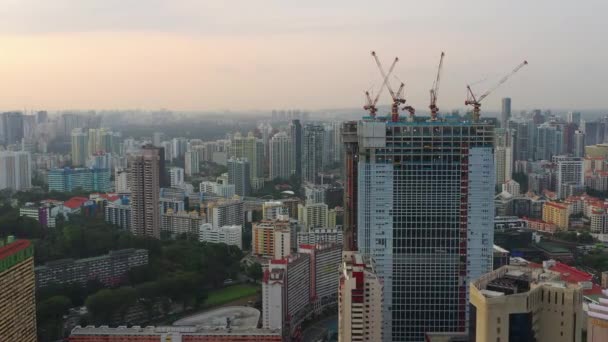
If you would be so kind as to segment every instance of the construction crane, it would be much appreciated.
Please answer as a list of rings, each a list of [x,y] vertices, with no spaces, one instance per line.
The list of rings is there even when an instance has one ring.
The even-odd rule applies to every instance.
[[[404,94],[405,88],[405,84],[402,82],[396,94],[396,98],[399,99],[400,104],[401,102],[405,103],[406,102]],[[410,105],[402,107],[402,110],[407,110],[409,113],[409,117],[410,121],[413,121],[415,113],[415,109],[411,106]]]
[[[479,120],[480,114],[481,101],[489,95],[495,90],[507,81],[510,77],[516,73],[529,63],[525,60],[515,68],[508,74],[501,79],[498,83],[488,90],[482,95],[477,98],[471,89],[470,85],[467,85],[467,98],[465,101],[465,105],[473,105],[473,121],[476,122]]]
[[[393,91],[388,80],[388,76],[391,74],[386,74],[374,50],[370,53],[374,58],[384,80],[384,84],[387,88],[393,100],[393,103],[391,109],[391,121],[396,123],[399,119],[399,105],[405,103],[405,99],[399,98],[395,92]],[[398,59],[398,57],[396,57],[393,63],[393,68]],[[392,71],[392,69],[388,71]]]
[[[384,88],[388,81],[388,79],[392,73],[398,60],[396,57],[389,69],[388,73],[385,75],[383,75],[384,80],[376,97],[372,100],[370,93],[367,91],[365,92],[367,103],[363,108],[369,112],[371,117],[375,118],[377,110],[376,105],[382,93]]]
[[[431,113],[431,121],[436,121],[439,108],[436,106],[439,88],[440,82],[440,77],[442,69],[443,61],[445,54],[444,52],[441,52],[440,60],[438,66],[436,78],[430,91],[430,106],[429,106]]]

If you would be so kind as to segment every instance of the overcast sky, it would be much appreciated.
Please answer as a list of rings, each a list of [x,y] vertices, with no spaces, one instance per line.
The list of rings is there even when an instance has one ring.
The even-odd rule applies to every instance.
[[[525,58],[530,64],[486,100],[482,108],[493,110],[499,107],[501,97],[512,96],[514,109],[536,108],[592,109],[608,108],[608,28],[605,17],[608,12],[608,0],[458,0],[309,0],[303,1],[267,0],[0,0],[0,77],[1,81],[0,109],[169,108],[179,110],[235,110],[289,108],[310,109],[360,107],[364,102],[364,90],[381,85],[380,76],[369,53],[374,49],[387,66],[395,56],[401,57],[395,75],[406,84],[407,103],[422,110],[428,108],[428,90],[432,84],[440,52],[447,52],[438,105],[443,110],[463,107],[466,83],[488,79],[473,86],[477,93],[482,92]],[[390,101],[386,92],[381,103]]]

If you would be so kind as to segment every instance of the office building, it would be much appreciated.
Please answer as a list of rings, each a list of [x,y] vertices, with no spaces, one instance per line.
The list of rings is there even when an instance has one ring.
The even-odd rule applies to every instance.
[[[324,130],[322,125],[308,124],[302,129],[302,146],[301,167],[302,181],[312,183],[316,183],[317,175],[322,171],[323,165],[323,152],[324,148],[323,143]]]
[[[159,184],[160,178],[159,164],[160,160],[159,149],[151,145],[148,145],[143,147],[139,153],[132,156],[129,161],[129,180],[131,191],[131,230],[134,235],[155,237],[160,239],[160,210],[159,206],[160,188]]]
[[[375,270],[384,287],[383,324],[383,341],[423,341],[426,333],[465,332],[468,320],[467,297],[467,281],[492,270],[492,255],[494,208],[494,186],[493,125],[486,123],[459,122],[452,118],[434,122],[384,122],[367,118],[355,124],[343,125],[346,157],[345,205],[346,241],[350,239],[348,228],[352,229],[351,212],[354,208],[358,216],[354,225],[357,229],[356,239],[359,253],[376,261]],[[349,203],[352,198],[356,198],[356,209]],[[437,253],[443,256],[437,260]]]
[[[353,252],[344,252],[340,272],[338,318],[338,342],[373,341],[382,341],[383,318],[382,307],[382,286],[370,262],[365,262],[359,253]]]
[[[502,99],[501,121],[501,128],[506,129],[508,128],[508,123],[511,117],[511,98],[506,97]]]
[[[561,199],[568,197],[566,186],[570,185],[579,186],[584,186],[583,158],[560,155],[561,156],[554,156],[553,161],[556,165],[556,190],[558,198]]]
[[[34,261],[33,245],[27,240],[15,240],[11,235],[6,241],[2,240],[0,244],[0,308],[0,341],[6,341],[37,342]]]
[[[15,191],[22,191],[31,188],[32,166],[30,154],[27,152],[0,151],[0,190],[9,189]]]
[[[72,166],[76,167],[80,167],[85,166],[88,156],[88,136],[87,132],[80,128],[74,128],[71,132],[71,150]]]
[[[294,174],[292,158],[293,157],[292,144],[292,138],[285,132],[279,132],[272,137],[269,144],[270,178],[272,180],[278,178],[287,180]]]
[[[65,259],[48,262],[43,266],[39,266],[35,268],[36,280],[36,287],[42,288],[52,284],[66,284],[75,283],[84,285],[91,280],[97,280],[107,286],[115,286],[124,283],[127,279],[128,271],[132,268],[142,266],[148,264],[148,251],[144,249],[124,249],[122,250],[111,251],[107,254],[95,257],[80,259]]]
[[[170,183],[171,187],[178,187],[184,184],[184,169],[179,167],[171,167],[169,170],[170,179]]]
[[[252,188],[251,185],[251,179],[250,175],[251,169],[251,165],[248,160],[243,158],[242,159],[232,158],[227,161],[228,171],[228,184],[234,185],[236,194],[242,197],[249,196]]]
[[[298,205],[298,221],[307,229],[315,228],[320,227],[328,227],[328,208],[327,204],[321,203]]]
[[[176,211],[170,208],[168,208],[165,212],[161,214],[161,232],[166,232],[173,237],[176,237],[183,234],[198,235],[201,224],[204,222],[205,218],[201,216],[197,211],[188,212],[184,211]]]
[[[202,208],[206,214],[208,223],[212,223],[214,228],[215,227],[231,226],[236,225],[243,227],[244,223],[244,205],[243,201],[236,199],[227,200],[221,199],[208,203],[206,208]]]
[[[196,152],[189,151],[185,153],[185,174],[190,177],[191,177],[200,173],[200,163],[199,156],[197,152]]]
[[[208,223],[200,224],[199,231],[199,241],[203,242],[218,243],[223,243],[227,245],[231,245],[236,246],[240,249],[243,249],[242,242],[242,226],[239,225],[225,226],[214,228],[212,224]]]
[[[471,342],[496,341],[582,342],[583,300],[581,284],[564,282],[561,274],[544,268],[531,268],[523,266],[505,266],[482,276],[470,283],[471,322],[469,332]]]
[[[72,330],[70,336],[67,341],[72,342],[123,342],[127,341],[148,342],[262,342],[282,342],[283,340],[279,330],[262,329],[253,328],[241,329],[235,329],[226,322],[223,322],[208,329],[201,326],[149,326],[144,327],[136,326],[128,327],[124,326],[114,327],[102,326],[98,327],[90,326],[85,327],[77,326]]]
[[[549,123],[544,123],[536,128],[536,135],[534,141],[535,144],[534,149],[534,159],[539,160],[552,160],[552,157],[563,153],[564,140],[563,133],[558,127],[550,125]]]

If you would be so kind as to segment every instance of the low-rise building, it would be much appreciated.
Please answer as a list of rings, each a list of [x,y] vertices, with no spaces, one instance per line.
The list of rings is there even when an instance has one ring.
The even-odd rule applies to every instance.
[[[185,212],[187,211],[175,212],[173,209],[169,208],[165,213],[161,214],[161,230],[170,233],[174,237],[183,234],[191,234],[198,235],[201,224],[204,223],[204,218],[197,211]]]
[[[60,284],[78,283],[84,285],[90,280],[97,280],[109,287],[121,284],[126,280],[128,271],[132,268],[148,264],[148,251],[144,249],[124,249],[111,252],[105,255],[94,257],[74,260],[72,259],[65,259],[48,262],[43,266],[35,267],[36,281],[37,288],[41,288],[53,283]]]
[[[102,326],[98,327],[90,326],[84,327],[78,326],[72,329],[68,342],[124,342],[128,341],[147,342],[221,342],[282,342],[282,337],[279,330],[261,329],[252,328],[248,329],[235,329],[227,327],[220,329],[206,329],[202,327],[194,326],[150,326],[144,327],[136,326],[130,327],[122,326],[115,328],[111,328],[107,326]]]
[[[108,203],[105,207],[105,221],[112,224],[117,226],[127,231],[130,231],[131,217],[131,207],[127,201],[117,203],[116,202]]]
[[[526,228],[542,232],[553,234],[558,231],[558,226],[553,223],[546,222],[542,220],[524,217],[523,219],[526,225]]]
[[[521,229],[526,227],[524,220],[516,216],[496,216],[494,220],[494,227],[495,231],[503,231],[517,229]]]
[[[580,285],[562,281],[561,274],[541,268],[535,268],[516,266],[504,266],[496,270],[486,274],[471,282],[469,287],[471,308],[471,319],[469,331],[474,341],[501,341],[578,342],[582,341],[583,303],[582,289]]]
[[[69,192],[79,188],[85,191],[110,192],[112,188],[112,184],[110,181],[110,169],[79,168],[64,168],[62,169],[53,169],[48,172],[48,183],[50,191]]]
[[[200,224],[199,237],[199,241],[203,242],[218,243],[223,243],[228,245],[232,245],[236,246],[240,249],[242,249],[242,227],[238,225],[226,226],[215,228],[212,224],[206,223]]]
[[[305,244],[330,243],[335,243],[341,245],[343,244],[343,231],[341,226],[333,228],[313,228],[308,231],[304,232],[297,232],[297,245]]]

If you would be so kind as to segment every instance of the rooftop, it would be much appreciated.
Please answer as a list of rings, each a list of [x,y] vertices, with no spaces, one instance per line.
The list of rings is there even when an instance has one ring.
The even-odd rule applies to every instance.
[[[107,326],[87,326],[85,327],[77,326],[71,331],[71,335],[130,335],[134,336],[149,335],[158,335],[170,332],[192,335],[226,335],[228,334],[236,336],[243,335],[279,335],[281,331],[273,329],[260,329],[256,328],[240,330],[229,330],[223,329],[207,330],[197,326],[145,326],[147,327],[135,326],[129,327],[125,326],[121,326],[114,328]]]
[[[17,240],[13,242],[9,242],[7,245],[0,247],[0,260],[1,260],[27,248],[31,245],[30,241],[26,240]]]

